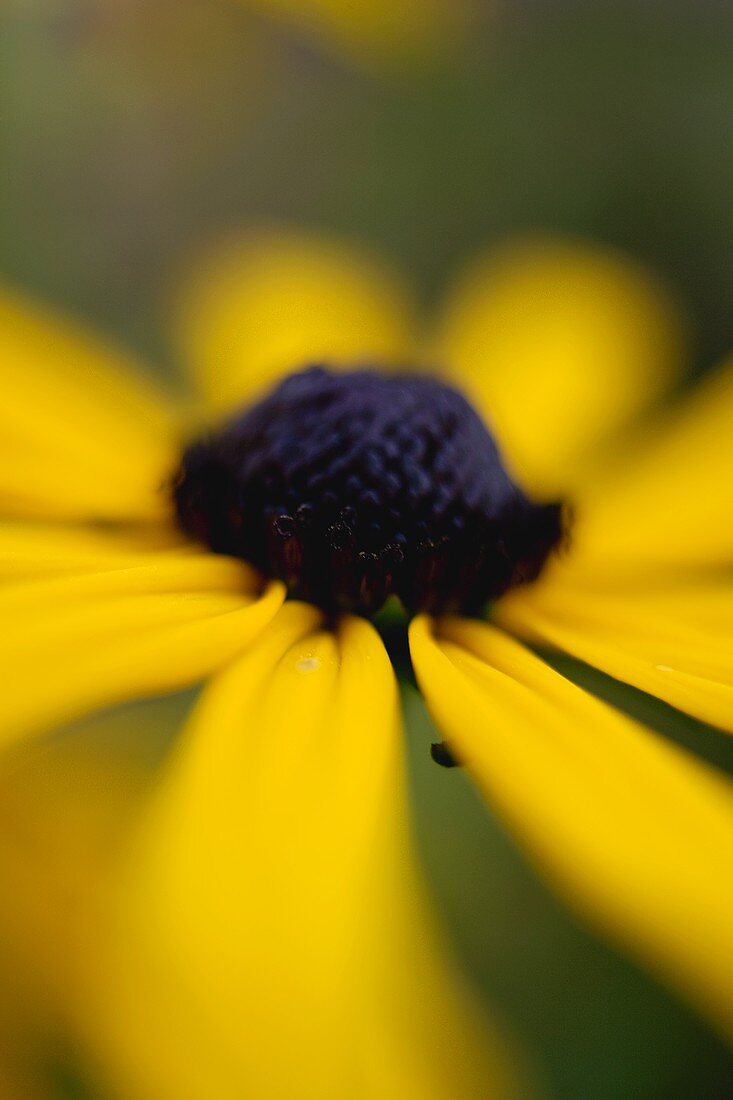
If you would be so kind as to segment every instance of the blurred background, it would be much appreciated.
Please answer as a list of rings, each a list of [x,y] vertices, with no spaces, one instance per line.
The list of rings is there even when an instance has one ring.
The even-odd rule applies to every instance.
[[[353,2],[334,0],[6,0],[0,20],[3,95],[0,245],[2,276],[73,311],[143,352],[155,371],[172,372],[164,305],[172,281],[201,247],[232,230],[275,222],[345,233],[371,244],[407,271],[428,307],[450,275],[478,248],[533,232],[585,237],[622,248],[662,275],[688,314],[693,341],[692,371],[704,370],[733,346],[733,141],[733,5],[717,0],[563,0],[416,0]],[[510,1025],[550,1100],[725,1100],[733,1095],[731,1058],[708,1028],[640,971],[578,926],[546,893],[460,774],[435,768],[424,750],[432,734],[419,700],[406,687],[416,828],[432,891],[457,952],[479,989]],[[58,966],[63,926],[96,865],[115,844],[176,729],[187,700],[176,699],[122,711],[105,721],[103,738],[88,723],[26,753],[0,781],[0,826],[8,840],[0,854],[0,892],[9,898],[0,914],[0,1062],[10,1066],[0,1097],[100,1098],[54,1006],[53,986],[74,980]],[[694,723],[657,710],[648,721],[727,766],[733,762]],[[18,947],[31,922],[46,952]],[[22,1085],[11,1079],[22,1062]],[[627,710],[643,703],[628,695]]]

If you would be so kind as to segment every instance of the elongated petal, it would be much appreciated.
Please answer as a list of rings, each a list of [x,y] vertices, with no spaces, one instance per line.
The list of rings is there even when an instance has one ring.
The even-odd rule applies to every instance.
[[[578,460],[675,377],[682,338],[672,305],[645,272],[620,255],[580,243],[541,240],[515,245],[477,260],[465,273],[448,300],[437,346],[447,368],[473,397],[494,429],[512,467],[530,488],[542,493],[566,491],[583,478],[586,465]]]
[[[424,907],[407,837],[396,689],[386,653],[374,629],[362,620],[346,620],[335,635],[323,631],[315,609],[288,603],[249,656],[233,665],[208,689],[185,735],[114,898],[117,922],[94,973],[82,1012],[122,1093],[155,1100],[318,1097],[426,1098],[505,1095],[504,1085],[479,1044],[482,1031],[443,954]]]
[[[570,569],[565,577],[560,570],[539,583],[502,600],[496,612],[500,623],[530,639],[557,646],[590,664],[709,723],[733,733],[733,582],[727,578],[686,586],[602,591],[574,582],[574,574]]]
[[[108,569],[146,563],[151,554],[174,548],[181,554],[197,551],[172,529],[145,524],[138,529],[128,528],[111,530],[74,524],[10,521],[0,524],[0,582],[5,583]]]
[[[604,577],[649,575],[653,580],[663,569],[670,572],[692,567],[731,565],[733,559],[733,360],[715,372],[612,457],[613,461],[578,503],[578,518],[572,557],[575,568]]]
[[[3,705],[0,714],[0,745],[6,745],[24,735],[54,726],[93,710],[126,700],[182,688],[203,678],[245,648],[277,611],[285,595],[281,584],[274,584],[258,596],[251,572],[237,563],[204,555],[182,556],[154,556],[148,565],[29,582],[6,588],[0,595],[0,665],[3,671]]]
[[[726,1035],[733,1036],[733,953],[730,930],[733,919],[733,887],[729,870],[733,856],[733,789],[724,778],[574,686],[515,641],[490,626],[459,620],[444,621],[435,635],[423,617],[412,625],[411,646],[417,674],[429,706],[445,735],[546,878],[571,905],[690,998]]]
[[[230,243],[208,259],[193,277],[181,301],[176,318],[183,358],[190,366],[195,380],[214,410],[232,408],[249,400],[254,394],[273,384],[281,375],[312,363],[401,362],[411,350],[411,303],[399,277],[368,253],[335,239],[275,232]]]
[[[174,428],[164,403],[151,385],[142,380],[133,361],[69,320],[10,291],[3,289],[0,293],[0,381],[3,397],[0,407],[0,508],[5,514],[51,518],[151,519],[166,514],[165,496],[160,490],[175,468]]]
[[[251,567],[236,558],[184,550],[131,555],[118,561],[101,559],[92,567],[82,572],[38,578],[26,583],[21,582],[7,586],[0,596],[1,613],[8,617],[17,611],[20,617],[19,628],[27,625],[35,630],[30,613],[31,609],[43,612],[59,607],[64,603],[79,603],[86,599],[142,595],[220,593],[240,599],[257,597],[262,587],[262,577]]]

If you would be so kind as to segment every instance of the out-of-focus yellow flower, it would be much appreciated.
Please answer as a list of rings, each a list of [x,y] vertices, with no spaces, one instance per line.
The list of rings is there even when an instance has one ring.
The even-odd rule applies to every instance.
[[[0,727],[6,743],[93,709],[214,677],[180,742],[101,920],[84,937],[89,974],[78,995],[90,1042],[127,1097],[284,1096],[483,1096],[507,1092],[496,1063],[486,1068],[476,1014],[448,968],[423,900],[408,841],[395,682],[380,635],[365,619],[343,616],[336,622],[308,603],[284,602],[284,587],[241,562],[197,549],[172,526],[168,485],[180,451],[175,416],[121,358],[70,326],[9,295],[4,299],[1,503],[10,521],[0,536],[6,689]],[[570,547],[538,580],[499,599],[492,624],[464,618],[416,616],[409,633],[417,681],[448,743],[519,838],[545,879],[579,912],[684,994],[728,1036],[733,1032],[732,890],[727,872],[733,848],[733,805],[729,784],[710,769],[569,683],[511,635],[549,642],[724,729],[732,729],[729,564],[733,547],[729,435],[733,425],[733,372],[726,366],[616,450],[607,441],[674,380],[679,332],[666,298],[633,264],[590,247],[546,242],[507,251],[469,271],[428,336],[413,338],[415,313],[403,284],[378,261],[338,241],[268,234],[217,253],[188,289],[178,319],[178,336],[209,420],[249,403],[282,374],[310,362],[414,362],[438,355],[496,427],[512,468],[539,494],[566,489],[577,516]]]
[[[74,1040],[68,1012],[69,991],[78,983],[77,948],[81,917],[89,911],[105,875],[127,840],[150,781],[148,744],[159,744],[160,726],[173,723],[181,708],[168,700],[154,700],[142,707],[120,708],[106,715],[94,715],[49,741],[38,742],[32,750],[5,761],[0,776],[0,876],[2,899],[0,906],[0,1096],[9,1100],[59,1100],[59,1077],[74,1069]],[[140,739],[142,749],[130,736],[131,727]]]
[[[359,61],[404,64],[440,53],[445,54],[467,31],[474,6],[472,0],[340,0],[245,0],[249,7],[312,37],[325,47]]]

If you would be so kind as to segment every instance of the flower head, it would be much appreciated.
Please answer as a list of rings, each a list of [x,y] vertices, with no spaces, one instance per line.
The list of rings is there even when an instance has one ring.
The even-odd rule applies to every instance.
[[[733,729],[728,565],[733,549],[729,436],[733,423],[733,375],[725,368],[619,447],[613,433],[671,381],[675,329],[665,297],[628,262],[578,246],[531,246],[478,265],[450,300],[438,336],[411,347],[400,281],[338,244],[276,236],[226,253],[191,292],[181,316],[186,348],[210,410],[184,443],[145,386],[123,377],[103,351],[22,306],[6,305],[6,340],[15,341],[10,399],[0,490],[6,512],[19,518],[1,534],[10,584],[0,601],[15,629],[2,658],[12,672],[1,726],[6,740],[125,698],[173,689],[215,674],[162,786],[132,859],[103,976],[115,1015],[94,1013],[105,1046],[153,1096],[168,1095],[159,1036],[187,1034],[171,992],[186,973],[185,1005],[194,1003],[218,1044],[222,1073],[234,1072],[254,1095],[287,1095],[288,1068],[276,1059],[283,1034],[318,1096],[343,1095],[346,1066],[318,1067],[311,1052],[325,1033],[339,1036],[369,1095],[404,1095],[405,1081],[417,1081],[408,1043],[384,1061],[379,1082],[360,1036],[436,1035],[421,1071],[432,1083],[414,1095],[484,1095],[470,1008],[438,969],[420,893],[406,862],[394,678],[371,616],[393,595],[407,608],[414,673],[446,742],[566,901],[694,1001],[727,1034],[733,1032],[733,962],[728,935],[733,899],[727,872],[733,843],[733,801],[724,779],[560,676],[523,642],[554,645],[723,729]],[[136,1029],[130,972],[146,975],[145,1018]],[[571,502],[575,522],[566,554],[554,554],[564,526],[558,499]],[[239,1007],[253,1036],[252,1050],[242,1055],[231,1029]],[[438,349],[448,375],[410,372],[404,363],[432,361]],[[397,990],[386,959],[398,956],[415,979]],[[348,1029],[341,1016],[348,981],[361,991]],[[460,1074],[448,1053],[463,1033]],[[282,990],[295,974],[299,995],[289,1003]],[[257,994],[241,1003],[243,974]],[[44,691],[31,690],[41,668]]]
[[[418,610],[475,612],[516,583],[536,578],[561,534],[560,505],[539,506],[531,502],[508,475],[489,431],[462,395],[435,379],[414,372],[389,375],[372,370],[337,372],[315,366],[289,376],[271,393],[217,434],[195,444],[186,451],[175,485],[176,512],[181,528],[219,553],[230,554],[256,565],[264,574],[284,580],[290,593],[332,612],[376,613],[392,594],[412,613]]]

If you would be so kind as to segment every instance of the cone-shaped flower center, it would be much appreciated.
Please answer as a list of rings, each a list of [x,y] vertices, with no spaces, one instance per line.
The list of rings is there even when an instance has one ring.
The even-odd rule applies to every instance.
[[[536,577],[561,536],[561,506],[533,504],[507,475],[492,435],[467,401],[458,392],[428,376],[413,374],[388,375],[367,369],[345,373],[313,367],[289,376],[270,394],[215,433],[190,446],[183,456],[174,491],[179,526],[214,550],[253,562],[264,574],[284,580],[292,594],[332,611],[377,612],[389,595],[397,595],[408,610],[476,612],[509,587]]]

